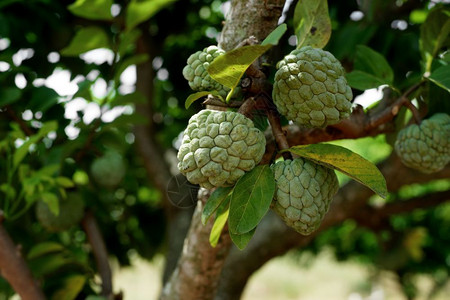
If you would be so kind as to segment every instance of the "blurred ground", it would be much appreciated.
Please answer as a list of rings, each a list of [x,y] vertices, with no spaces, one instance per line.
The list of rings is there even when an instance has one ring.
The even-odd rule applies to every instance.
[[[374,277],[368,267],[356,262],[336,262],[330,253],[324,252],[316,258],[303,257],[299,260],[290,256],[274,259],[252,276],[243,296],[243,300],[270,300],[274,299],[281,300],[320,300],[324,299],[343,300],[407,300],[400,291],[400,286],[396,283],[394,274],[387,272],[382,273],[379,280],[370,280]],[[133,266],[121,269],[115,268],[114,284],[116,290],[122,290],[124,294],[124,300],[141,300],[156,299],[161,289],[161,275],[164,264],[164,257],[158,256],[150,264],[136,257],[133,261]],[[421,294],[417,300],[425,300],[431,286],[431,282],[426,276],[418,278]],[[444,288],[432,300],[445,300],[450,299],[450,283]],[[308,260],[308,266],[303,262]]]

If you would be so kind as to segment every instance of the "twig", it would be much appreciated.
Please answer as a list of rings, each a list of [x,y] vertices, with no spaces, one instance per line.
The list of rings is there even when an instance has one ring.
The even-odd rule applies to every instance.
[[[10,105],[7,105],[6,107],[6,111],[10,118],[17,123],[18,123],[23,132],[28,136],[30,136],[34,135],[34,131],[26,124],[24,120],[18,117],[13,109]]]
[[[263,95],[264,100],[263,100],[266,105],[266,112],[270,126],[271,126],[273,137],[274,137],[279,150],[285,150],[290,148],[287,140],[286,135],[281,126],[280,117],[279,113],[274,107],[270,107],[274,104],[270,100],[267,95]],[[285,159],[292,159],[292,156],[290,152],[283,152],[282,155]]]
[[[251,113],[254,108],[255,108],[256,104],[255,98],[253,97],[249,97],[251,98],[247,98],[240,107],[238,111],[238,113],[240,113],[246,116],[247,117],[251,116]]]
[[[3,226],[4,217],[2,211],[0,211],[0,270],[1,274],[9,283],[12,287],[23,300],[45,300],[45,297],[42,291],[33,277],[30,270],[17,247],[14,244],[10,236]]]
[[[404,103],[405,108],[406,107],[412,112],[414,120],[417,123],[415,124],[419,124],[421,123],[421,119],[420,114],[417,108],[408,100],[407,99]]]
[[[418,113],[416,109],[411,109],[412,104],[411,104],[409,99],[409,95],[418,89],[425,81],[422,81],[412,86],[403,94],[390,106],[373,117],[368,118],[364,128],[366,132],[388,122],[392,120],[399,112],[401,107],[404,106],[408,107],[412,112],[415,118],[419,120],[420,124],[420,118]]]
[[[228,107],[236,108],[240,107],[243,103],[243,101],[230,101],[228,104],[224,102],[210,94],[202,103],[205,106],[209,105],[209,106]]]
[[[112,274],[108,259],[108,254],[101,232],[99,228],[96,220],[92,212],[87,211],[81,223],[92,249],[93,253],[97,266],[98,271],[102,280],[102,290],[101,294],[108,299],[114,299],[112,280]]]

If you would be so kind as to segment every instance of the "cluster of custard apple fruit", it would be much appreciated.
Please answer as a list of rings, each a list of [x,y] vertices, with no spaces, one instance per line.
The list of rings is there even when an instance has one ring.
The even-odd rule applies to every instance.
[[[230,111],[203,110],[190,118],[178,154],[178,167],[191,183],[198,184],[203,188],[225,187],[234,185],[240,177],[252,169],[260,162],[265,151],[265,138],[263,133],[255,127],[252,121],[241,114]],[[343,67],[337,59],[330,53],[321,49],[316,49],[308,46],[293,51],[277,64],[277,70],[273,87],[273,100],[279,112],[289,120],[301,126],[320,128],[335,124],[348,117],[351,112],[352,92],[346,81]],[[339,186],[334,171],[303,158],[276,162],[272,167],[276,184],[276,190],[272,205],[273,210],[290,226],[300,233],[306,235],[317,229],[329,207],[331,201]],[[214,90],[226,93],[227,89],[212,79],[206,69],[214,59],[225,52],[215,46],[211,46],[190,56],[182,73],[194,91],[209,91]]]
[[[450,161],[450,115],[443,113],[438,113],[433,115],[419,124],[414,124],[406,127],[399,131],[395,144],[395,149],[403,164],[409,167],[428,174],[442,170]]]

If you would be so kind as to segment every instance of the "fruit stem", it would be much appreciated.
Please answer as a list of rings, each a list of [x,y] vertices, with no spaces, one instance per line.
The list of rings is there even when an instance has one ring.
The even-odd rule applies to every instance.
[[[288,149],[290,148],[285,134],[282,128],[280,120],[280,115],[276,109],[272,107],[267,95],[263,94],[266,106],[265,112],[266,112],[268,119],[272,129],[272,133],[274,137],[278,147],[279,151]],[[282,155],[285,160],[292,160],[292,154],[289,152],[283,152]]]

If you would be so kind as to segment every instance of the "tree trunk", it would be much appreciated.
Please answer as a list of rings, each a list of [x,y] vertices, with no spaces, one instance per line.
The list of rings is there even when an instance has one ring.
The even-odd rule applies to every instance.
[[[212,220],[205,227],[201,223],[201,212],[203,206],[210,194],[203,191],[199,193],[199,201],[193,216],[188,234],[184,242],[183,251],[176,268],[172,275],[170,280],[164,287],[161,299],[213,299],[217,288],[222,268],[229,251],[231,244],[227,230],[224,230],[217,246],[213,249],[209,243],[209,236],[212,225]],[[285,0],[262,1],[258,0],[233,0],[230,10],[226,17],[225,25],[218,45],[226,51],[233,49],[241,42],[251,36],[255,36],[258,40],[262,40],[276,27],[284,5]]]

